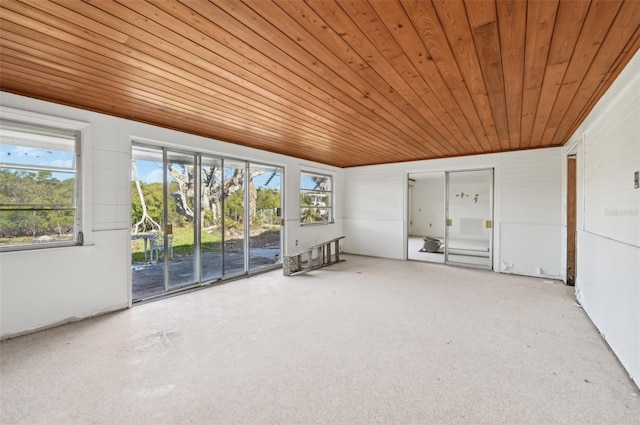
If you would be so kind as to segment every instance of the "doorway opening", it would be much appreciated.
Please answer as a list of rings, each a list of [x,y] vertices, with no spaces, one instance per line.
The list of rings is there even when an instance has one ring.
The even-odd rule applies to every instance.
[[[567,157],[567,215],[566,219],[567,225],[567,257],[566,280],[567,285],[571,286],[575,286],[576,278],[576,236],[577,214],[577,190],[576,155],[572,154]]]
[[[283,170],[278,167],[140,144],[132,146],[131,238],[132,300],[135,302],[229,279],[281,265],[282,239],[281,213],[283,203],[281,185]]]
[[[407,259],[424,261],[493,269],[493,169],[476,170],[415,173],[408,174]]]
[[[428,172],[426,173],[411,173],[408,177],[408,194],[407,259],[440,263],[445,263],[444,250],[445,224],[445,172]],[[426,240],[428,237],[431,241]]]

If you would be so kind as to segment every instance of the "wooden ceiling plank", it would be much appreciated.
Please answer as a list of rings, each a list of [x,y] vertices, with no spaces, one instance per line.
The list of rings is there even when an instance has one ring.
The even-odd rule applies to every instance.
[[[505,86],[505,93],[509,134],[509,149],[514,150],[520,146],[520,136],[522,105],[522,93],[524,74],[524,62],[527,2],[512,1],[514,2],[498,1],[496,3],[498,18],[503,71]]]
[[[384,48],[379,45],[390,44],[397,46],[395,41],[375,11],[367,2],[344,2],[339,5],[369,41],[350,47],[364,57],[368,57],[367,62],[368,66],[357,71],[371,79],[374,74],[369,70],[374,70],[383,81],[388,81],[392,90],[391,95],[400,99],[391,100],[398,105],[407,104],[403,109],[419,127],[427,126],[425,130],[430,134],[441,144],[449,156],[466,152],[460,144],[461,134],[455,125],[447,127],[443,121],[445,117],[441,114],[434,113],[433,109],[439,106],[439,102],[427,86],[420,96],[416,91],[416,87],[408,83],[408,79],[414,79],[418,73],[406,66],[409,62],[404,54],[396,53],[391,57],[385,57]],[[364,33],[364,28],[368,29],[369,25],[373,26],[375,34]],[[364,37],[352,37],[360,40]],[[385,43],[384,39],[391,39]]]
[[[445,117],[435,114],[432,108],[438,107],[439,103],[428,87],[423,93],[424,98],[418,95],[416,88],[408,83],[406,79],[417,74],[405,66],[409,62],[405,60],[406,56],[400,52],[399,47],[373,8],[367,2],[343,2],[335,9],[341,8],[355,25],[350,25],[349,32],[359,28],[363,36],[350,36],[351,40],[355,39],[363,41],[358,45],[351,46],[362,56],[368,58],[367,63],[371,68],[363,68],[358,72],[371,78],[373,69],[383,80],[388,81],[392,89],[391,95],[401,97],[394,102],[400,105],[407,104],[403,109],[418,127],[427,127],[425,130],[442,146],[440,155],[446,156],[464,153],[459,141],[462,136],[451,133],[459,133],[456,126],[448,127],[442,121]],[[386,45],[393,46],[393,54],[389,54]],[[403,75],[402,69],[408,74]]]
[[[605,75],[605,78],[599,83],[596,91],[588,103],[583,109],[583,113],[589,113],[586,111],[591,109],[590,105],[595,101],[596,102],[600,99],[609,86],[614,82],[617,77],[638,50],[640,50],[640,25],[638,25],[636,32],[632,35],[619,56],[615,60]],[[584,117],[578,119],[581,121]]]
[[[371,69],[364,59],[349,46],[344,39],[337,34],[314,10],[310,8],[304,3],[296,1],[288,1],[284,2],[277,2],[277,5],[302,26],[306,28],[314,37],[328,49],[339,54],[346,66],[347,66],[371,83],[379,90],[383,88],[386,97],[397,105],[404,101],[393,87],[392,87],[376,72]]]
[[[109,80],[105,80],[103,81],[97,81],[93,82],[102,86],[109,86]],[[207,115],[206,110],[208,109],[204,108],[202,110],[194,109],[193,112],[202,115]],[[83,66],[80,64],[73,64],[73,62],[67,62],[72,65],[76,68],[70,70],[71,73]],[[10,37],[11,33],[6,32],[6,24],[5,28],[3,40],[6,44],[7,37]],[[44,63],[54,64],[55,60],[50,57],[47,61],[44,61]],[[127,84],[127,91],[135,91],[135,87]],[[224,108],[214,113],[219,114],[226,115]],[[32,62],[37,58],[33,55],[31,58]],[[89,84],[91,79],[85,76],[89,81],[87,81]],[[322,142],[322,139],[318,138],[318,142]],[[88,87],[89,91],[91,88],[91,84]],[[165,85],[165,89],[169,86]],[[254,121],[256,118],[254,116]],[[307,133],[307,137],[309,136]]]
[[[437,84],[429,84],[424,78],[424,73],[420,72],[411,58],[421,57],[425,58],[427,54],[425,47],[410,18],[399,1],[372,2],[374,9],[379,18],[386,26],[389,32],[405,53],[389,60],[392,66],[399,71],[407,83],[416,93],[433,112],[438,122],[451,132],[451,136],[457,141],[458,150],[466,154],[477,152],[478,147],[475,143],[475,135],[457,105],[446,84],[435,67],[432,61],[426,61],[435,73],[432,78]],[[427,115],[427,120],[434,120]]]
[[[596,1],[589,3],[590,7],[584,20],[581,32],[575,45],[575,52],[571,58],[563,79],[542,137],[550,138],[550,134],[555,134],[560,122],[565,119],[565,115],[577,92],[607,33],[621,6],[621,1]]]
[[[83,97],[89,100],[90,103],[92,99],[108,99],[109,104],[125,105],[130,112],[130,105],[139,102],[130,96],[122,98],[110,91],[106,92],[101,89],[98,93],[88,90],[83,82],[71,87],[67,86],[61,90],[67,95],[75,92],[77,97]],[[261,143],[263,149],[292,156],[301,157],[305,157],[304,153],[311,149],[315,149],[323,144],[314,143],[303,146],[299,143],[296,143],[297,152],[291,152],[290,145],[285,144],[287,149],[277,146],[278,141],[271,139],[271,147]],[[264,134],[269,134],[269,132],[264,133],[261,129],[254,129],[257,139],[250,143],[244,143],[252,140],[247,138],[247,131],[241,133],[233,131],[233,134],[240,134],[244,137],[236,137],[232,139],[226,139],[238,144],[246,145],[256,147],[256,142],[261,142],[265,140],[270,140],[265,138]],[[158,105],[153,112],[153,118],[144,121],[146,122],[155,123],[159,114],[158,111],[172,111],[181,114],[182,112],[173,105]],[[50,73],[41,77],[42,84],[46,86],[47,90],[51,90],[57,82]],[[185,119],[183,124],[182,131],[186,131],[191,133],[209,135],[200,129],[193,129],[189,123],[189,119]],[[16,74],[18,78],[22,78],[26,69],[33,75],[34,71],[33,63],[31,66],[21,68]],[[10,62],[4,61],[4,81],[6,82],[8,73],[11,69],[12,65]],[[118,109],[113,109],[109,112],[114,115],[121,116],[129,118],[130,114],[123,112]],[[147,110],[152,103],[147,99],[143,99],[142,104]],[[207,130],[216,126],[215,121],[207,120]],[[224,134],[230,134],[228,126],[224,126],[226,132],[221,134],[226,137]],[[63,78],[62,81],[67,82],[72,81],[67,78]],[[163,117],[171,115],[171,112],[167,112]],[[201,119],[204,115],[201,114],[197,119]],[[194,114],[187,115],[192,119]],[[59,99],[53,99],[59,103]],[[74,106],[78,106],[76,101]],[[136,117],[140,114],[135,114]],[[375,158],[370,161],[375,161]]]
[[[28,77],[24,79],[25,71],[30,71],[30,68],[19,67],[14,70],[13,64],[4,69],[8,77],[13,77],[18,81],[16,85],[18,87],[26,82],[32,85],[42,87],[48,93],[57,93],[61,96],[54,99],[60,103],[69,104],[65,99],[69,97],[80,100],[87,105],[84,109],[95,110],[90,105],[105,103],[105,105],[114,105],[110,100],[110,94],[103,97],[98,97],[86,92],[82,86],[74,85],[65,80],[61,81],[46,74],[41,76],[36,73],[30,72]],[[127,117],[132,115],[136,116],[147,114],[150,118],[137,120],[142,122],[153,123],[157,115],[164,117],[173,114],[178,114],[181,122],[188,124],[189,128],[196,129],[188,132],[194,134],[203,135],[202,130],[216,125],[192,115],[186,115],[181,112],[156,105],[152,105],[147,102],[140,102],[131,98],[128,102],[123,102],[120,108],[125,111],[122,116],[118,111],[114,110],[112,114],[118,116]],[[236,140],[238,135],[243,136],[247,132],[239,132],[231,130],[227,127],[219,127],[227,139]],[[265,143],[270,137],[261,134],[258,139],[262,149],[273,149],[272,142]],[[242,137],[239,141],[233,143],[250,147],[257,146],[253,144],[250,145],[242,142]],[[184,132],[184,127],[174,128]],[[73,99],[71,104],[77,104]]]
[[[323,104],[332,103],[333,107],[341,108],[335,97],[316,89],[306,81],[285,68],[280,68],[280,73],[287,73],[288,81],[268,69],[261,66],[254,60],[242,56],[230,49],[225,49],[224,54],[215,51],[209,44],[220,45],[215,39],[207,39],[198,44],[186,38],[175,34],[183,28],[179,24],[176,28],[165,27],[173,22],[168,20],[159,23],[146,19],[150,15],[149,4],[144,2],[126,2],[127,7],[131,7],[133,13],[126,19],[137,23],[132,29],[132,37],[126,44],[143,52],[142,43],[155,48],[154,56],[170,62],[175,58],[195,67],[209,72],[214,76],[231,82],[237,85],[249,85],[253,91],[260,92],[267,88],[268,93],[290,94],[299,99],[309,95],[309,89]],[[106,12],[115,16],[118,7],[113,3],[100,3],[100,7]],[[354,110],[348,105],[342,112],[353,114]],[[297,90],[291,85],[286,83],[296,81]],[[187,72],[195,72],[194,68],[188,68]],[[299,86],[306,86],[305,91]]]
[[[605,78],[601,82],[589,101],[585,106],[576,121],[566,134],[570,137],[575,132],[611,85],[633,57],[640,48],[640,25],[636,31],[607,73]],[[560,144],[554,140],[551,142],[559,146],[567,142],[562,137]]]
[[[76,43],[78,48],[97,48],[98,51],[105,55],[114,54],[134,66],[140,67],[141,63],[139,60],[132,59],[131,56],[123,55],[118,55],[114,47],[109,45],[103,46],[99,44],[87,45],[86,40],[74,36],[69,33],[65,33],[56,29],[55,27],[48,27],[39,22],[32,26],[33,29],[41,30],[46,27],[46,33],[51,33],[60,34],[60,39],[72,43]],[[149,67],[148,70],[161,69],[158,67]],[[178,69],[172,75],[177,75],[182,70]],[[15,19],[19,24],[23,23],[19,19]],[[201,80],[200,83],[207,83],[207,80]],[[87,31],[79,30],[78,31],[84,34]],[[152,65],[161,64],[157,62]],[[164,72],[158,74],[166,75]],[[27,24],[32,23],[27,20]],[[6,12],[4,17],[7,17]]]
[[[195,64],[198,57],[210,63],[214,58],[218,61],[228,60],[230,67],[224,67],[229,71],[243,72],[247,71],[255,76],[267,79],[279,90],[294,93],[291,86],[284,83],[294,83],[307,97],[310,93],[322,102],[340,108],[337,98],[325,90],[317,90],[318,85],[310,85],[305,73],[299,74],[271,59],[262,60],[266,56],[248,44],[245,50],[246,57],[238,53],[239,44],[234,44],[234,49],[230,49],[217,41],[217,37],[211,37],[201,31],[195,31],[195,26],[200,24],[196,21],[189,21],[190,17],[168,15],[161,7],[171,7],[174,14],[179,3],[159,2],[154,5],[144,2],[122,2],[138,14],[134,18],[139,21],[149,16],[154,16],[158,20],[151,23],[156,31],[148,31],[140,26],[139,40],[144,41],[151,36],[157,35],[160,43],[166,42],[171,43],[179,42],[171,51],[178,57],[186,52],[196,53],[197,57],[190,57],[190,61]],[[185,36],[174,37],[170,31],[186,31]],[[347,105],[343,112],[350,114],[356,112]],[[207,25],[200,26],[209,29],[214,25],[209,21]],[[213,16],[220,17],[219,11]],[[197,44],[191,39],[198,39]],[[243,79],[248,75],[243,73]],[[344,95],[342,99],[349,99]]]
[[[427,129],[433,125],[435,130],[441,136],[437,139],[439,142],[452,148],[448,151],[454,155],[464,155],[474,151],[470,143],[432,90],[425,82],[406,55],[400,55],[390,59],[390,64],[401,77],[413,92],[412,97],[417,101],[422,102],[423,107],[420,111],[420,117]]]
[[[476,152],[492,151],[492,148],[460,71],[432,3],[418,0],[403,0],[402,4],[410,18],[421,42],[412,39],[406,42],[418,47],[422,43],[426,49],[424,52],[416,48],[404,50],[409,51],[409,58],[432,88],[435,94],[441,99],[441,103],[447,106],[450,113],[456,121],[461,129],[469,126],[473,132]],[[459,118],[454,108],[456,104],[463,116]],[[467,121],[466,125],[460,121]]]
[[[372,115],[373,119],[372,121],[365,121],[362,125],[371,133],[368,137],[369,142],[366,147],[369,147],[378,145],[383,150],[389,143],[383,142],[384,138],[381,136],[386,134],[388,138],[406,137],[401,133],[397,132],[395,134],[391,132],[391,128],[386,128],[380,117]],[[254,47],[259,47],[259,50],[264,52],[269,50],[268,44],[266,45],[256,46]],[[215,14],[216,18],[220,18],[221,14]],[[355,113],[348,114],[356,118]],[[231,25],[232,27],[236,28],[240,25]],[[268,55],[271,57],[276,56],[273,54]],[[247,31],[252,31],[249,27]],[[286,58],[281,60],[286,62]],[[362,108],[361,111],[367,113]],[[317,60],[314,61],[317,66]],[[353,140],[352,142],[357,142],[357,140]],[[247,41],[242,41],[249,43],[248,39]],[[236,36],[240,37],[237,33]],[[253,36],[256,37],[257,33]],[[256,41],[256,38],[252,39]],[[361,128],[359,132],[362,132]],[[273,47],[271,47],[272,51]]]
[[[381,22],[371,5],[365,2],[359,1],[340,1],[339,5],[350,17],[356,24],[359,22],[365,22],[369,23],[365,27],[359,26],[360,30],[366,37],[372,45],[376,46],[380,53],[388,60],[403,54],[403,51],[393,38],[389,37],[387,29],[383,22]],[[358,34],[355,38],[359,38]]]
[[[489,101],[496,130],[502,151],[510,148],[510,141],[507,114],[505,87],[496,9],[494,0],[478,0],[464,3],[471,27]]]
[[[282,55],[283,53],[273,46],[272,47],[271,42],[264,40],[250,29],[247,29],[254,34],[252,39],[243,41],[255,46],[257,48],[262,52],[268,52],[270,57],[276,59],[278,54]],[[372,111],[362,107],[357,102],[352,104],[365,116],[372,116],[372,121],[363,123],[366,128],[371,128],[373,123],[373,128],[381,134],[384,134],[389,131],[383,124],[379,124],[384,120],[380,116],[376,115],[375,116],[371,115]],[[234,25],[226,25],[232,27],[236,30],[245,25],[235,21]],[[306,60],[313,62],[313,66],[317,67],[321,65],[318,60],[312,57],[312,58]],[[287,54],[293,54],[300,51],[300,49],[291,48]],[[290,61],[291,57],[285,56],[281,58],[283,62]],[[216,20],[220,20],[222,15],[219,13],[215,13]],[[396,132],[394,136],[393,133],[388,133],[389,137],[398,137],[398,132]],[[237,7],[237,3],[233,2],[228,4],[233,7]],[[344,98],[344,93],[335,93]],[[372,138],[374,141],[377,137],[372,133]],[[411,142],[412,139],[408,139],[407,142]],[[241,37],[240,33],[235,36]],[[359,91],[357,95],[362,95]],[[349,115],[354,115],[352,111]],[[347,98],[350,100],[355,100],[351,98]],[[389,128],[393,128],[393,126],[388,126]]]
[[[98,34],[117,43],[124,43],[128,40],[129,35],[115,28],[98,23],[75,11],[67,8],[61,9],[53,0],[49,1],[35,0],[20,0],[23,4],[31,6],[51,15],[59,15],[61,19],[74,23],[80,26],[90,27],[93,33]]]
[[[435,157],[443,157],[456,154],[455,149],[448,149],[449,147],[446,140],[442,135],[438,134],[438,137],[427,136],[426,133],[429,130],[426,130],[416,123],[414,128],[419,133],[415,140],[415,145],[418,150],[424,149],[425,146]],[[366,67],[358,70],[358,74],[363,78],[373,81],[378,79],[382,79],[378,73],[372,67]],[[395,105],[405,110],[405,112],[412,108],[406,100],[404,100],[402,96],[398,95],[398,99]],[[431,130],[435,132],[431,126],[429,126]],[[390,90],[395,91],[391,87]],[[394,97],[392,94],[390,97]]]
[[[323,16],[335,17],[341,7],[347,17],[327,23],[337,32],[348,30],[356,34],[358,27],[363,36],[357,36],[343,37],[346,43],[357,40],[362,42],[349,46],[357,53],[366,58],[367,66],[356,71],[366,79],[372,81],[379,80],[383,85],[386,80],[389,88],[386,92],[391,101],[404,113],[410,121],[406,121],[408,125],[412,125],[422,129],[427,132],[420,135],[425,139],[432,138],[439,142],[445,148],[438,153],[442,155],[453,155],[459,152],[455,147],[451,149],[447,141],[453,139],[450,131],[444,126],[425,102],[403,78],[398,71],[379,49],[378,43],[397,46],[395,42],[378,18],[376,13],[368,4],[362,3],[345,2],[336,7],[334,12]],[[398,52],[391,59],[396,61],[402,57]],[[369,39],[370,33],[374,34],[375,42]],[[351,23],[348,27],[344,25],[344,21],[349,22],[349,18]]]
[[[349,78],[349,81],[367,81],[358,76],[339,58],[329,51],[313,37],[306,30],[281,9],[276,12],[277,4],[269,2],[255,1],[247,2],[261,17],[267,15],[281,22],[287,20],[287,36],[301,41],[288,53],[295,53],[301,46],[320,63],[326,61],[331,60],[330,66],[335,69],[339,69],[342,78]],[[360,88],[362,99],[370,99],[378,105],[373,111],[381,120],[390,122],[412,138],[406,142],[413,144],[418,149],[426,149],[420,141],[433,141],[435,135],[429,134],[408,117],[403,110],[391,102],[379,92],[377,88],[368,84]],[[337,5],[331,4],[338,11]],[[340,86],[343,90],[346,86]],[[436,143],[433,148],[437,148]]]
[[[491,151],[499,151],[501,147],[492,113],[491,107],[485,85],[474,41],[465,8],[464,3],[458,0],[454,1],[437,0],[433,2],[440,22],[446,36],[471,97],[478,115],[481,120],[486,135],[491,145]]]
[[[523,86],[520,149],[528,149],[531,145],[531,138],[545,70],[550,46],[553,33],[558,6],[558,1],[532,1],[527,3],[527,16],[526,39]]]
[[[207,102],[198,99],[198,92],[192,92],[190,98],[182,98],[182,94],[190,92],[187,87],[175,88],[168,82],[164,85],[157,85],[152,82],[134,78],[130,78],[125,85],[126,92],[142,98],[150,96],[150,102],[164,98],[177,108],[184,104],[194,114],[211,117],[213,122],[219,120],[221,116],[226,118],[221,122],[228,122],[232,127],[235,120],[242,122],[244,126],[263,121],[265,129],[272,131],[277,129],[286,135],[294,136],[299,128],[295,126],[289,126],[286,120],[260,116],[256,114],[249,118],[244,117],[241,109],[229,104],[218,104],[216,109],[210,106],[216,100]],[[18,59],[58,70],[52,75],[65,76],[63,75],[74,76],[74,81],[85,81],[88,92],[95,85],[101,87],[109,87],[115,91],[121,90],[122,84],[113,84],[113,76],[99,69],[87,69],[85,65],[64,59],[58,63],[55,57],[48,55],[42,59],[37,58],[38,53],[31,52],[23,54],[13,49],[11,45],[7,43],[8,32],[4,31],[3,47],[10,56],[5,62],[16,63],[11,61]],[[319,143],[327,140],[319,134],[314,134],[315,129],[309,129],[305,136],[311,141]],[[126,102],[126,96],[121,98],[121,102]],[[348,139],[343,139],[342,143],[348,143]],[[250,104],[245,108],[252,108]]]
[[[600,43],[596,53],[571,103],[566,110],[565,117],[558,126],[551,139],[555,143],[565,143],[572,134],[568,132],[575,124],[584,111],[592,108],[595,104],[588,102],[596,92],[602,80],[610,71],[612,66],[618,59],[629,41],[636,33],[640,24],[640,2],[628,1],[623,3],[619,9]],[[599,10],[599,16],[606,12]],[[549,128],[550,135],[554,128]]]
[[[174,89],[171,81],[161,79],[154,75],[143,72],[122,62],[114,64],[104,60],[105,56],[94,54],[88,50],[84,50],[80,53],[87,56],[86,63],[96,64],[100,68],[91,68],[83,63],[75,62],[76,56],[70,54],[62,48],[44,44],[46,52],[31,53],[32,45],[27,46],[30,40],[25,37],[23,50],[28,49],[30,57],[44,56],[43,62],[56,63],[56,57],[50,53],[55,51],[61,58],[59,63],[69,65],[70,69],[93,69],[92,72],[103,74],[105,79],[110,75],[112,79],[119,79],[126,75],[126,84],[150,85],[149,90],[168,90],[177,96],[184,95],[192,99],[198,99],[202,94],[202,89],[206,92],[207,88],[198,89],[187,86],[179,85]],[[287,126],[289,121],[293,121],[296,125],[291,129],[300,128],[309,133],[316,134],[319,138],[326,137],[327,132],[307,126],[308,121],[294,115],[278,115],[278,109],[261,110],[247,102],[239,102],[221,93],[212,92],[206,93],[208,97],[202,99],[202,107],[206,109],[209,104],[217,105],[222,109],[230,109],[241,115],[243,110],[249,109],[258,114],[266,114],[281,125]],[[20,37],[6,30],[12,24],[8,22],[3,29],[3,45],[7,46],[7,42]],[[349,141],[349,133],[339,132],[345,142]],[[106,74],[106,69],[118,71],[118,75]],[[219,101],[218,97],[223,97],[225,101]]]
[[[166,66],[167,65],[166,62],[164,62],[158,63],[156,60],[156,64],[153,64],[160,67],[162,66]],[[203,81],[206,87],[207,84],[206,83],[206,80]],[[154,68],[156,67],[151,67]]]
[[[187,118],[187,122],[196,119],[206,122],[209,127],[223,128],[236,134],[247,136],[253,135],[256,139],[263,141],[269,141],[269,145],[265,145],[265,149],[270,145],[284,145],[279,137],[273,137],[273,133],[267,129],[252,126],[250,122],[223,122],[217,117],[211,117],[207,118],[207,114],[196,115],[188,106],[169,102],[165,99],[152,96],[147,93],[138,93],[131,91],[124,93],[106,88],[100,85],[89,86],[81,79],[72,78],[62,73],[52,72],[46,69],[43,70],[29,62],[20,63],[18,59],[13,58],[3,62],[3,69],[5,73],[12,71],[18,76],[26,70],[30,71],[30,80],[44,82],[49,87],[57,87],[74,94],[77,98],[98,99],[105,99],[108,103],[118,105],[111,111],[119,116],[123,116],[121,109],[133,105],[141,105],[139,110],[156,112],[175,113]],[[191,128],[188,132],[195,132]]]
[[[542,85],[539,93],[537,106],[528,147],[531,148],[539,147],[543,142],[542,138],[544,131],[557,97],[567,66],[567,64],[549,64],[545,67]]]
[[[555,29],[551,43],[548,58],[534,122],[531,140],[531,147],[540,147],[545,141],[543,134],[548,122],[554,105],[580,33],[589,7],[589,3],[581,0],[565,0],[560,2],[556,17]]]

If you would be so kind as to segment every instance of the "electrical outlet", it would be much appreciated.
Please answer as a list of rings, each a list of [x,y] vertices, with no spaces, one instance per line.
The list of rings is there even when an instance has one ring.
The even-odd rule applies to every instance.
[[[295,246],[298,246],[298,240],[295,240]]]
[[[640,188],[640,171],[636,171],[634,174],[634,188],[636,189]]]

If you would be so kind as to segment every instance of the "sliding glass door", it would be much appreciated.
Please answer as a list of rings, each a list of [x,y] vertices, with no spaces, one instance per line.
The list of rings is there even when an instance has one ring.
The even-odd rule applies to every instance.
[[[223,194],[224,216],[223,225],[224,232],[223,239],[223,250],[224,254],[223,271],[223,276],[232,276],[243,273],[247,269],[245,255],[246,248],[245,243],[245,225],[247,221],[245,218],[245,174],[246,163],[242,161],[224,160],[223,175],[223,185],[224,189]]]
[[[280,168],[256,164],[250,164],[249,207],[248,215],[250,219],[249,254],[249,270],[256,270],[281,262],[281,241],[282,237],[281,218],[282,201],[281,190],[281,183],[282,173]]]
[[[196,245],[195,236],[196,224],[199,218],[196,214],[198,210],[196,204],[197,198],[194,191],[196,186],[196,176],[195,155],[170,151],[166,151],[166,185],[165,200],[166,210],[164,230],[159,236],[156,260],[164,262],[165,272],[167,279],[167,291],[191,285],[196,282]]]
[[[222,264],[223,252],[222,248],[223,234],[222,185],[222,160],[218,158],[203,156],[201,160],[200,172],[201,214],[200,239],[201,257],[201,280],[206,281],[220,279],[222,275]]]
[[[492,269],[493,213],[493,169],[482,170],[446,172],[446,215],[445,238],[445,262],[452,264],[460,264]]]
[[[165,272],[163,264],[158,262],[156,256],[159,252],[154,249],[160,242],[158,236],[162,233],[165,207],[164,196],[164,152],[160,149],[139,146],[133,149],[131,167],[131,254],[132,276],[132,296],[134,301],[158,295],[165,292]]]
[[[282,237],[280,224],[282,168],[252,164],[246,162],[135,144],[132,150],[131,195],[131,226],[132,300],[137,301],[182,289],[241,275],[279,263]]]

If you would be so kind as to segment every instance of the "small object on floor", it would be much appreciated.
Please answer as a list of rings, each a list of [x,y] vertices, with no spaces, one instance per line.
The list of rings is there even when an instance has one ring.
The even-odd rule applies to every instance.
[[[424,239],[424,243],[422,248],[418,251],[421,252],[434,252],[432,253],[438,252],[438,250],[441,244],[440,240],[436,238],[428,236],[427,235]]]

